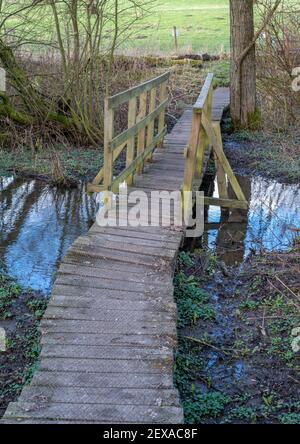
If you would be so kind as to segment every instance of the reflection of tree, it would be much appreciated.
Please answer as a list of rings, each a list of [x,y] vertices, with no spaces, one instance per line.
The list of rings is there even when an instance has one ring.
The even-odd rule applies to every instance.
[[[222,223],[218,231],[216,242],[216,248],[218,256],[228,265],[233,265],[237,263],[241,263],[243,261],[245,250],[245,240],[247,229],[248,210],[232,209],[228,212],[226,217],[223,212]],[[251,180],[247,177],[237,177],[237,178],[247,200],[250,202],[251,198]],[[229,182],[228,189],[228,195],[229,199],[235,199],[236,197],[234,192]]]
[[[27,268],[24,272],[24,276],[34,271],[43,275],[43,270],[49,278],[49,269],[53,269],[53,266],[61,261],[67,249],[76,237],[87,230],[94,215],[95,206],[92,200],[85,192],[85,184],[80,184],[78,189],[64,190],[50,186],[40,181],[15,179],[4,187],[0,182],[1,195],[0,193],[1,255],[8,261],[9,256],[18,262],[22,267]],[[19,236],[23,228],[25,228],[26,236]],[[13,245],[13,252],[11,256],[9,247]],[[50,231],[52,239],[48,240]]]
[[[1,249],[5,250],[7,246],[16,241],[28,215],[33,205],[37,202],[43,191],[43,189],[37,181],[31,181],[27,183],[20,179],[17,179],[12,182],[9,187],[5,190],[3,196],[1,193],[1,198],[4,202],[4,206],[0,205],[0,217],[3,222],[7,219],[7,224],[3,223],[1,241]]]

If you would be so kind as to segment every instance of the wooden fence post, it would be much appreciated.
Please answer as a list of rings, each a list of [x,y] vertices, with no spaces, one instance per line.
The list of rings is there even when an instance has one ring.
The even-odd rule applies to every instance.
[[[141,121],[146,115],[147,107],[147,92],[146,92],[142,94],[141,94],[140,98],[139,109],[139,113],[137,119],[137,121]],[[145,147],[145,128],[144,128],[139,131],[138,135],[137,154],[138,155],[142,153],[144,151]],[[137,169],[137,174],[141,174],[143,171],[143,164],[141,164]]]
[[[113,138],[114,132],[114,112],[112,108],[109,108],[108,102],[108,98],[105,98],[104,105],[104,163],[103,180],[104,186],[106,190],[110,190],[112,182],[113,176],[113,155],[111,147],[111,142]]]
[[[160,90],[159,97],[160,103],[167,99],[167,82],[163,82],[160,86]],[[165,125],[165,114],[166,110],[165,109],[160,113],[159,117],[158,130],[159,133],[164,129]],[[163,142],[161,142],[160,146],[164,145],[163,144]]]
[[[155,110],[156,106],[156,101],[157,89],[155,88],[153,88],[150,93],[150,99],[149,110],[149,114]],[[154,137],[154,121],[151,121],[147,127],[147,140],[146,142],[148,147],[152,142]],[[152,157],[152,156],[151,154],[148,159],[149,161]]]
[[[136,117],[137,101],[135,96],[134,98],[133,98],[129,100],[128,113],[128,129],[134,126],[136,122]],[[133,161],[135,157],[135,136],[134,136],[127,140],[127,148],[126,163],[126,167],[129,167]],[[133,175],[129,175],[127,179],[127,184],[130,185],[133,183]]]

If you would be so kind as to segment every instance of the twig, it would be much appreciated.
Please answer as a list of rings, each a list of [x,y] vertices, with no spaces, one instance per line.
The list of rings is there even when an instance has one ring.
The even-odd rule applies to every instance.
[[[215,346],[203,340],[187,336],[183,336],[183,338],[188,339],[194,342],[199,343],[203,345],[207,346],[223,353],[230,356],[232,355],[232,353],[226,352],[221,348]]]

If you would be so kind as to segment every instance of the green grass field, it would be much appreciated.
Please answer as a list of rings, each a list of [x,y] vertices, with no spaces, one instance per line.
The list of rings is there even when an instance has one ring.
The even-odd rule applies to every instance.
[[[222,50],[228,51],[229,47],[229,0],[157,0],[155,5],[152,10],[151,15],[136,24],[134,35],[122,45],[122,49],[140,52],[169,53],[174,51],[174,39],[172,34],[173,26],[177,27],[179,33],[178,40],[178,46],[179,52],[186,52],[201,53],[205,52],[214,53],[218,53]]]

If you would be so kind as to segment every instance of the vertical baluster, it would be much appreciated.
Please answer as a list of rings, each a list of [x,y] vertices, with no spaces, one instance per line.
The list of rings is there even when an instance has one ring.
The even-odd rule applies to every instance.
[[[111,142],[113,138],[114,134],[114,113],[113,109],[109,107],[107,98],[105,98],[104,109],[104,162],[103,183],[106,190],[110,190],[112,182],[113,176],[113,154],[111,148]],[[105,203],[109,204],[108,202]]]
[[[136,115],[137,101],[135,96],[134,98],[133,98],[129,100],[128,113],[128,129],[134,126],[136,122]],[[135,136],[134,136],[127,140],[127,150],[126,163],[126,167],[130,166],[133,161],[135,157]],[[127,178],[127,184],[130,185],[133,183],[133,174]]]
[[[159,95],[160,103],[164,102],[167,98],[167,82],[163,82],[160,86],[160,90]],[[160,133],[164,128],[165,126],[165,109],[163,109],[159,116],[158,132]],[[163,141],[161,141],[160,144],[161,147],[163,145]]]
[[[147,127],[147,147],[152,143],[154,136],[154,120],[152,120]],[[151,91],[150,95],[149,114],[155,110],[156,106],[156,98],[157,92],[156,88],[153,88]],[[151,154],[148,158],[149,161],[152,157],[152,155]]]
[[[146,92],[142,94],[141,94],[140,98],[139,109],[139,113],[137,119],[139,121],[140,121],[146,116],[147,106],[147,92]],[[142,154],[145,148],[145,128],[144,128],[139,131],[138,135],[137,154],[137,155]],[[143,171],[143,164],[141,164],[137,169],[137,174],[141,174]]]

